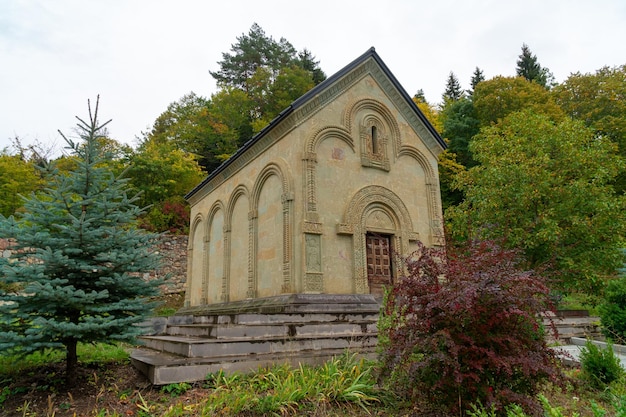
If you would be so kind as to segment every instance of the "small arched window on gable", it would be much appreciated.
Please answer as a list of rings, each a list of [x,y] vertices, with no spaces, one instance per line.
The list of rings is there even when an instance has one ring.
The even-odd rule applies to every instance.
[[[360,127],[361,161],[363,166],[376,168],[389,171],[389,160],[387,154],[387,144],[388,140],[383,123],[373,115],[365,117]]]
[[[371,125],[371,139],[372,153],[376,155],[379,151],[379,147],[377,133],[377,128],[374,124],[372,127]]]

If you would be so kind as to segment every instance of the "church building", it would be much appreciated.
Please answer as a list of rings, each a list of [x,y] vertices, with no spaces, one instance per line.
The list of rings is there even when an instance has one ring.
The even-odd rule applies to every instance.
[[[294,294],[382,294],[384,286],[393,282],[403,271],[397,257],[410,254],[419,240],[428,246],[443,245],[443,233],[437,157],[445,148],[444,142],[372,47],[358,58],[295,101],[187,195],[191,211],[185,308]]]

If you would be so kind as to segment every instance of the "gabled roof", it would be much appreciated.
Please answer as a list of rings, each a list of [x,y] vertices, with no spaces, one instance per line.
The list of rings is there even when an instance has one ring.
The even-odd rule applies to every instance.
[[[447,146],[443,140],[432,125],[427,119],[376,52],[373,46],[370,49],[340,70],[313,88],[293,102],[276,117],[264,128],[250,139],[229,158],[208,175],[209,176],[187,194],[184,198],[188,199],[198,192],[202,187],[218,175],[257,142],[293,112],[304,105],[319,94],[369,59],[373,59],[378,65],[389,80],[419,119],[441,147],[444,150]]]

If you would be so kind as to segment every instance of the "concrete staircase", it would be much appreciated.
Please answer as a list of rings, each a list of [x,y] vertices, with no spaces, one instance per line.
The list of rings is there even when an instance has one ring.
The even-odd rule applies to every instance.
[[[295,366],[299,364],[319,364],[348,350],[367,356],[374,356],[377,339],[377,321],[380,307],[379,300],[370,295],[327,295],[293,294],[282,296],[182,309],[160,326],[156,322],[154,334],[141,338],[145,345],[131,352],[131,362],[155,385],[204,380],[208,374],[223,371],[227,373],[253,371],[263,366],[285,363]]]

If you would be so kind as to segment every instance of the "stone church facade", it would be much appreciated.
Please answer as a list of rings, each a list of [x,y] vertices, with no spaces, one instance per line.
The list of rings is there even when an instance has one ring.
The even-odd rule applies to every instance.
[[[393,254],[409,255],[418,240],[429,246],[443,245],[442,219],[437,159],[445,144],[378,55],[372,48],[293,103],[186,196],[192,210],[188,250],[188,267],[185,307],[192,307],[291,294],[381,294],[383,287],[402,273],[402,267]]]

